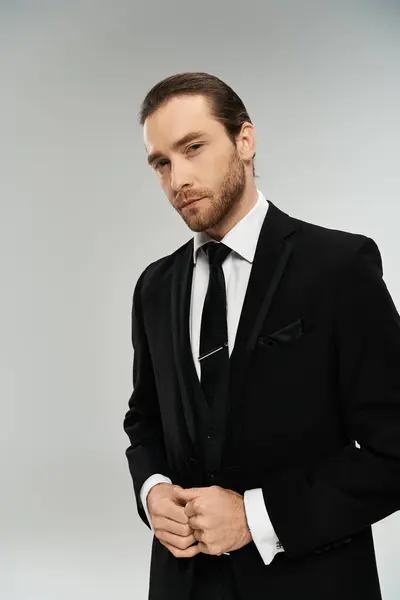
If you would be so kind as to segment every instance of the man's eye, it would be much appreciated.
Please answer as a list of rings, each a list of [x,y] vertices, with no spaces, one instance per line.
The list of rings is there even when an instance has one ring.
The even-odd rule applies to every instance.
[[[169,161],[163,160],[160,161],[154,165],[155,170],[159,170],[159,169],[164,167],[164,165]],[[203,145],[200,143],[196,143],[198,144],[193,144],[187,148],[189,150],[193,149],[195,151]]]
[[[157,170],[161,167],[165,165],[162,163],[164,163],[168,162],[164,160],[157,162],[154,168]]]

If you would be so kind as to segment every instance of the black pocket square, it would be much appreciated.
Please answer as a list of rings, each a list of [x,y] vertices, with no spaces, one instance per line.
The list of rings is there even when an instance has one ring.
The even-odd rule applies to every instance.
[[[272,346],[276,344],[280,344],[289,342],[300,338],[305,332],[304,320],[301,318],[274,332],[264,337],[259,337],[258,342],[263,345],[268,346]]]

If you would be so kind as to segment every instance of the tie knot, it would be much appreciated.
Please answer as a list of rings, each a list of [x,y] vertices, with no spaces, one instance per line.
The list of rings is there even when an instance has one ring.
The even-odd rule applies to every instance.
[[[210,266],[221,265],[225,259],[229,254],[231,252],[231,248],[227,247],[225,244],[221,243],[212,242],[208,242],[208,243],[204,245],[204,250],[209,260]]]

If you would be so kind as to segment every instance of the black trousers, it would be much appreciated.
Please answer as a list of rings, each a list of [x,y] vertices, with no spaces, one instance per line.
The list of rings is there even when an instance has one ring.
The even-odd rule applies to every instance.
[[[229,555],[223,555],[219,556],[202,554],[198,554],[194,559],[196,561],[195,572],[195,576],[190,600],[239,600],[239,598]]]

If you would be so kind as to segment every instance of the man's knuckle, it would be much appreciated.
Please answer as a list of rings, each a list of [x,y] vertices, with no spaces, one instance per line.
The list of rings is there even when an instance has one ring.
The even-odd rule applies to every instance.
[[[165,540],[163,533],[164,533],[163,530],[154,529],[154,534],[157,539],[162,542],[166,541]]]
[[[183,538],[182,538],[178,540],[178,546],[181,550],[185,550],[188,546],[188,544],[187,539]]]
[[[209,547],[213,547],[214,543],[212,538],[211,537],[211,536],[206,533],[205,533],[202,539]]]
[[[159,524],[157,515],[151,514],[151,522],[153,530],[154,531],[156,531],[158,528],[158,524]]]
[[[169,506],[170,502],[168,497],[164,496],[165,497],[160,498],[157,503],[157,507],[158,507],[160,511],[163,510],[164,510]]]
[[[200,500],[199,499],[195,499],[193,502],[193,508],[196,513],[201,512],[202,508],[202,504]]]

